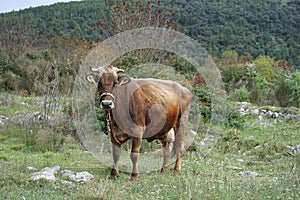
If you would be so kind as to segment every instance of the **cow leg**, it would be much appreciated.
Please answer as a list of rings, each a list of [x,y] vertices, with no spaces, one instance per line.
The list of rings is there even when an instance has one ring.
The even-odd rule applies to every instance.
[[[173,143],[171,142],[162,142],[163,148],[164,148],[163,153],[164,158],[163,159],[163,165],[161,169],[161,172],[165,172],[167,169],[171,155],[171,152],[173,147]]]
[[[138,177],[138,159],[140,148],[142,143],[142,139],[140,138],[133,138],[132,141],[132,148],[130,156],[133,166],[131,177],[131,179],[137,179]]]
[[[178,133],[175,138],[175,147],[176,159],[176,163],[174,169],[174,171],[179,172],[181,171],[182,157],[183,157],[185,140],[185,135],[181,134]],[[184,127],[179,127],[179,129],[182,128]]]
[[[164,159],[163,161],[163,165],[161,169],[161,172],[167,171],[166,170],[168,166],[171,155],[171,152],[173,148],[173,144],[175,137],[174,129],[171,129],[168,133],[167,138],[161,141],[164,149],[163,152]]]
[[[112,142],[112,151],[113,161],[114,163],[111,171],[110,178],[114,179],[118,177],[119,176],[118,169],[118,163],[121,153],[121,146],[116,144],[113,144]]]
[[[176,172],[180,172],[181,171],[182,159],[184,152],[184,148],[186,141],[186,130],[188,122],[188,116],[190,108],[189,106],[182,114],[177,124],[175,140],[175,147],[176,159],[176,163],[174,169]]]

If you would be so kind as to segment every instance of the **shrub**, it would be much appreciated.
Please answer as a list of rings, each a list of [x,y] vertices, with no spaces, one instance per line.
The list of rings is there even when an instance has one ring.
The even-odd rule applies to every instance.
[[[55,152],[60,151],[64,143],[65,137],[60,134],[56,133],[51,130],[47,129],[42,129],[37,132],[35,148],[36,150],[45,151],[53,151]]]
[[[287,76],[285,80],[285,84],[287,85],[291,92],[289,102],[293,105],[297,107],[299,107],[300,105],[300,73],[299,71],[288,75]]]
[[[241,87],[243,88],[235,89],[236,90],[232,93],[234,94],[231,94],[230,98],[232,101],[245,102],[245,101],[248,102],[249,100],[249,94],[245,86]]]
[[[225,116],[226,116],[225,126],[229,128],[231,128],[242,129],[244,125],[244,121],[245,121],[244,117],[240,115],[237,108],[232,104],[229,102],[227,102],[225,106],[226,106],[226,112]]]
[[[211,101],[210,92],[207,86],[203,84],[196,84],[194,88],[194,92],[197,97],[197,99],[200,103],[199,106],[199,110],[201,114],[202,120],[206,122],[210,120],[211,118]]]
[[[289,103],[290,96],[292,92],[291,89],[288,84],[286,80],[286,77],[284,73],[283,73],[279,75],[278,76],[276,79],[276,84],[274,88],[274,96],[276,100],[276,102],[279,106],[284,107],[285,107],[289,106],[290,102]]]
[[[246,72],[246,67],[241,67],[237,66],[233,65],[235,66],[225,67],[223,68],[221,72],[222,78],[225,84],[225,88],[227,92],[234,90],[234,88],[239,87],[240,87],[241,84],[243,84],[243,78],[246,77],[247,71]]]
[[[7,161],[9,157],[8,156],[7,154],[0,154],[0,160],[2,160]]]
[[[48,151],[46,152],[42,155],[46,158],[53,158],[55,154],[54,152]]]
[[[223,52],[222,55],[222,61],[225,63],[223,64],[229,65],[237,63],[239,57],[238,53],[234,50],[227,50]]]
[[[139,64],[139,59],[130,55],[125,55],[114,62],[113,65],[118,66],[118,67],[123,69],[127,71],[133,68]]]
[[[272,68],[274,61],[275,60],[267,56],[262,56],[264,55],[260,56],[254,61],[255,68],[258,73],[265,79],[269,82],[274,82],[274,73]]]
[[[269,102],[265,102],[269,99],[270,95],[270,87],[273,85],[269,82],[262,76],[257,72],[255,66],[249,66],[247,69],[247,81],[248,79],[247,87],[250,93],[250,94],[249,98],[251,102],[258,104],[264,104]]]
[[[19,151],[17,150],[22,150],[25,146],[25,144],[21,143],[20,144],[16,144],[11,146],[11,149],[14,150]]]

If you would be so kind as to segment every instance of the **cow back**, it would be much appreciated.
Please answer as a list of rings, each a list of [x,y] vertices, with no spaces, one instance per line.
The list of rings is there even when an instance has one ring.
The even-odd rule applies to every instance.
[[[174,127],[178,119],[182,102],[181,98],[186,89],[173,81],[162,81],[154,79],[132,79],[128,84],[115,88],[113,92],[116,106],[112,111],[114,120],[115,120],[118,127],[121,131],[126,133],[133,137],[147,138],[148,140],[159,139],[165,135],[170,129]]]

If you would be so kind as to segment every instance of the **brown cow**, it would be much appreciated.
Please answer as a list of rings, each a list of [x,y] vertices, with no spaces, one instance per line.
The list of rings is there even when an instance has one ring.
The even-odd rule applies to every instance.
[[[161,141],[164,148],[164,155],[162,171],[167,169],[174,141],[176,157],[175,171],[180,171],[181,167],[182,159],[186,137],[186,128],[188,121],[188,116],[191,104],[192,94],[188,89],[173,81],[150,79],[135,79],[122,76],[118,76],[118,72],[124,72],[124,70],[119,69],[110,65],[106,67],[92,68],[90,69],[97,74],[91,74],[86,77],[90,83],[98,84],[98,90],[100,97],[100,107],[106,110],[106,114],[109,125],[108,127],[110,134],[112,145],[112,154],[114,162],[111,172],[111,178],[118,178],[118,162],[121,152],[121,145],[130,138],[132,141],[132,147],[130,157],[133,163],[132,178],[138,178],[138,156],[143,138],[150,142],[157,139]]]

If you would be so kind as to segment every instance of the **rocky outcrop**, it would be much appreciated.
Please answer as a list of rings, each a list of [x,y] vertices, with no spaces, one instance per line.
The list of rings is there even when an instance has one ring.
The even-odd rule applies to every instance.
[[[300,116],[299,114],[295,114],[288,108],[280,108],[269,106],[268,108],[267,106],[263,107],[257,107],[253,105],[249,102],[237,102],[237,104],[239,107],[238,112],[243,116],[248,115],[257,117],[258,120],[260,120],[264,118],[273,119],[288,119],[293,118],[291,119],[296,119],[300,120]]]
[[[288,152],[287,151],[288,155],[291,155],[300,154],[300,144],[299,144],[295,146],[289,146],[287,147],[291,150]]]
[[[57,165],[53,167],[47,167],[38,172],[34,172],[31,177],[32,180],[37,180],[44,179],[50,181],[56,181],[58,176],[56,175],[60,174],[62,179],[61,181],[65,183],[69,182],[71,181],[67,181],[67,182],[63,179],[67,178],[73,181],[78,182],[87,182],[93,180],[94,176],[88,172],[86,171],[81,172],[77,172],[70,170],[64,170],[60,171],[60,167],[60,166]],[[30,169],[35,169],[34,167],[30,167]]]

